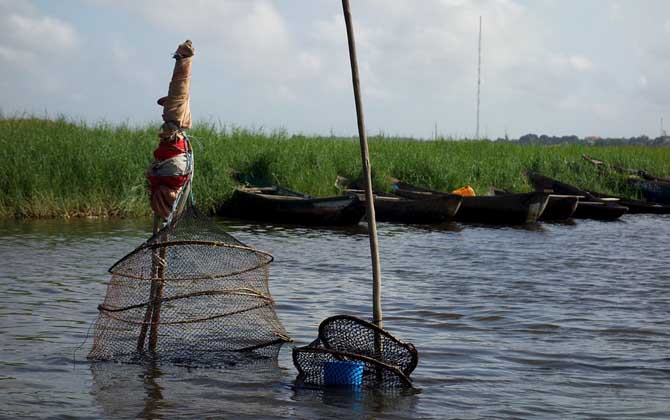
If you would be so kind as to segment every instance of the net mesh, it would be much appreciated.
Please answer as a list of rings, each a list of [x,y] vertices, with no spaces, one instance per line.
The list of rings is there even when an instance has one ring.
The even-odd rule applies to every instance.
[[[307,346],[294,348],[293,353],[294,363],[299,372],[298,382],[311,385],[358,385],[369,387],[411,386],[410,374],[418,364],[418,352],[413,345],[399,340],[386,331],[360,318],[344,315],[339,315],[324,320],[319,327],[319,337]]]
[[[190,365],[212,365],[243,351],[261,357],[276,356],[282,344],[290,340],[275,312],[275,304],[269,292],[269,265],[273,258],[270,254],[248,247],[222,230],[193,207],[189,205],[180,216],[110,268],[111,278],[104,301],[99,307],[99,315],[94,327],[94,344],[87,358],[94,360],[109,360],[134,362],[149,358]]]

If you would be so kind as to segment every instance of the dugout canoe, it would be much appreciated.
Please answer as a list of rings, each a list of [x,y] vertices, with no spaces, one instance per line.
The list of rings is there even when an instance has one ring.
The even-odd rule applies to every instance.
[[[572,218],[578,206],[579,197],[575,195],[566,195],[550,194],[546,207],[539,217],[537,221],[565,221]],[[500,189],[494,189],[494,195],[507,195],[512,192]]]
[[[535,223],[543,212],[549,199],[549,194],[540,192],[485,196],[464,196],[459,210],[455,216],[456,221],[475,223],[501,225]],[[398,181],[394,186],[393,193],[403,197],[421,199],[448,194],[444,192],[430,190]]]
[[[536,191],[547,192],[555,194],[562,194],[575,195],[580,197],[577,207],[573,215],[574,218],[591,219],[607,221],[617,220],[628,211],[628,207],[619,204],[619,199],[615,197],[598,197],[589,192],[576,187],[536,173],[529,173],[528,177]]]
[[[635,214],[670,214],[670,205],[666,205],[653,202],[629,199],[596,192],[588,192],[593,196],[597,198],[618,198],[617,204],[628,208],[628,213]]]
[[[220,211],[219,215],[249,220],[291,224],[328,226],[339,225],[353,225],[358,224],[366,210],[356,195],[347,195],[316,198],[278,186],[269,187],[241,187],[236,189],[231,198]]]
[[[582,155],[583,159],[593,164],[602,171],[604,169],[616,171],[627,176],[630,185],[639,190],[646,201],[642,201],[641,203],[649,203],[663,205],[670,205],[670,179],[656,176],[645,171],[633,168],[629,168],[609,163],[599,159],[595,159],[586,155]],[[663,210],[656,207],[650,207],[642,204],[637,200],[633,200],[632,207],[639,206],[636,210],[631,209],[631,212],[649,212],[656,213]]]
[[[657,180],[640,180],[632,179],[628,181],[635,187],[639,189],[642,195],[648,202],[652,202],[661,205],[670,205],[670,182]]]
[[[436,224],[453,221],[459,210],[462,202],[462,197],[451,194],[442,195],[420,200],[403,197],[393,194],[378,192],[374,192],[374,200],[375,216],[377,221],[382,222],[412,224]],[[347,192],[357,194],[360,201],[365,202],[365,194],[360,190],[347,189]]]

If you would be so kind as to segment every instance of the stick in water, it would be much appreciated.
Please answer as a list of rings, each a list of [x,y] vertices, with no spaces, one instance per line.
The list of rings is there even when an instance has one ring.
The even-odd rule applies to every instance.
[[[361,95],[354,35],[349,0],[342,0],[345,21],[347,32],[351,68],[360,143],[365,184],[366,208],[366,215],[368,222],[372,264],[373,274],[373,321],[378,327],[383,328],[382,312],[381,307],[381,272],[378,246],[376,222],[372,188],[370,164]]]

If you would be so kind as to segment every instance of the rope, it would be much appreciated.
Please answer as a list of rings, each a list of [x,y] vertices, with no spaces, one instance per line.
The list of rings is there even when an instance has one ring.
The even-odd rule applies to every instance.
[[[80,345],[73,350],[73,357],[72,361],[74,370],[76,367],[76,352],[80,350],[85,344],[88,340],[90,333],[91,329],[95,323],[97,319],[92,320],[90,323],[83,341],[82,341]]]
[[[180,130],[182,135],[183,135],[186,143],[188,145],[186,154],[188,158],[187,160],[189,176],[187,181],[180,191],[172,206],[170,214],[163,224],[163,227],[168,226],[172,221],[176,213],[176,211],[180,206],[184,191],[188,188],[189,192],[189,197],[187,197],[192,205],[195,204],[193,197],[192,185],[192,181],[194,173],[194,161],[193,150],[189,136],[185,132]]]

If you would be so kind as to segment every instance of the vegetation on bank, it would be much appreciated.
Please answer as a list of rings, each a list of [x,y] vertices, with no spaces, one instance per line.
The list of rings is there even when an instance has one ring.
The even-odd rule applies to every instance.
[[[75,123],[65,119],[51,120],[27,118],[0,120],[0,217],[141,216],[150,212],[144,175],[157,142],[158,124],[137,128],[120,125]],[[492,186],[517,191],[527,191],[531,189],[524,175],[527,170],[536,171],[585,188],[632,197],[636,196],[623,177],[613,173],[605,176],[580,158],[585,154],[624,166],[642,169],[659,176],[670,176],[670,149],[639,146],[598,147],[578,145],[537,146],[516,144],[509,142],[438,140],[424,141],[377,136],[369,138],[371,159],[376,188],[387,189],[386,179],[392,176],[414,184],[441,190],[450,190],[469,184],[480,194],[485,194]],[[269,132],[201,124],[190,130],[195,150],[194,194],[199,208],[214,213],[230,195],[238,183],[233,175],[238,173],[275,183],[316,196],[337,194],[334,182],[337,174],[356,179],[361,171],[359,144],[356,138],[313,137],[288,134],[282,131]]]

